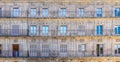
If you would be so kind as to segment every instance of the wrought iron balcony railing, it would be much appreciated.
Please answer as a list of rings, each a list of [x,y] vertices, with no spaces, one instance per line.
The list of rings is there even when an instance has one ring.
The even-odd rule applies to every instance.
[[[119,17],[120,17],[120,15],[118,14],[116,14],[112,11],[104,11],[101,13],[94,11],[84,11],[84,13],[80,13],[79,11],[67,11],[62,13],[61,11],[48,11],[47,13],[43,13],[42,11],[33,12],[33,14],[31,14],[31,12],[27,10],[25,11],[21,11],[17,12],[11,11],[1,11],[0,14],[0,18],[107,18],[111,17],[109,18],[116,17],[114,18]]]
[[[41,30],[35,30],[21,29],[0,29],[0,36],[119,36],[120,34],[120,33],[114,33],[116,32],[112,29],[105,29],[101,32],[96,32],[98,31],[93,29],[79,30],[68,30],[64,31],[58,30],[49,30],[45,31]]]
[[[95,54],[90,53],[92,52],[83,51],[79,52],[80,51],[68,51],[64,52],[56,51],[43,51],[45,52],[41,51],[34,51],[36,50],[32,51],[12,51],[6,50],[1,52],[0,53],[0,57],[7,58],[11,58],[9,57],[13,58],[12,57],[18,58],[16,57],[29,58],[60,58],[71,57],[114,57],[112,56],[119,57],[120,55],[120,54],[99,54],[99,56],[97,56],[96,52]]]

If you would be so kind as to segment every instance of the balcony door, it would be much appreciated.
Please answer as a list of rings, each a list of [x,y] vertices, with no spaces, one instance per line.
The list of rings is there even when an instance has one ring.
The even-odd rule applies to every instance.
[[[12,45],[13,53],[13,57],[18,57],[19,55],[19,44],[14,44]]]
[[[96,47],[97,55],[98,56],[103,56],[103,44],[97,44],[97,49]]]

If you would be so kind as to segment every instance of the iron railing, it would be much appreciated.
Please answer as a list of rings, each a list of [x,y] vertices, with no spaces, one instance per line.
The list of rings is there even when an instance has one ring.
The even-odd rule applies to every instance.
[[[97,31],[93,29],[78,30],[68,30],[64,31],[58,30],[46,30],[48,31],[40,30],[36,30],[22,29],[0,29],[0,36],[119,36],[120,34],[120,33],[114,33],[116,32],[112,29],[104,29],[102,33],[97,33]]]
[[[0,54],[0,58],[1,57],[5,58],[10,57],[8,58],[12,57],[10,58],[14,57],[18,58],[16,57],[29,58],[60,58],[71,57],[111,57],[115,56],[116,57],[120,57],[120,56],[119,52],[118,54],[106,54],[102,53],[104,54],[99,54],[99,56],[97,56],[97,54],[96,53],[92,54],[91,52],[85,51],[80,51],[82,52],[76,51],[68,51],[64,52],[56,51],[43,51],[45,52],[41,51],[34,51],[36,50],[32,51],[15,51],[17,52],[13,51],[5,50],[6,51],[2,51]]]
[[[62,12],[58,10],[59,11],[48,11],[48,13],[46,13],[46,14],[41,11],[32,12],[35,14],[31,14],[31,12],[27,10],[23,11],[16,12],[12,11],[5,11],[7,10],[3,11],[1,9],[0,14],[0,18],[113,18],[111,17],[116,18],[118,17],[119,19],[120,15],[115,15],[114,11],[103,11],[100,15],[99,12],[93,11],[84,11],[83,15],[81,12],[77,11],[67,11],[63,13]]]

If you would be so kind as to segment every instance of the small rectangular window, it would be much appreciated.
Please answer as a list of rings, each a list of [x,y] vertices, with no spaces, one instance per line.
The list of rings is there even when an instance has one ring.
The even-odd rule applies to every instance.
[[[97,8],[96,13],[97,18],[98,17],[102,17],[102,8]]]
[[[102,35],[103,33],[103,26],[102,25],[98,25],[96,28],[96,34],[98,35]]]
[[[84,17],[84,8],[79,8],[77,14],[79,15],[77,16]]]
[[[120,8],[115,8],[114,13],[115,17],[119,17],[120,15]]]
[[[67,52],[67,45],[60,45],[60,52]]]
[[[13,8],[13,15],[14,17],[18,17],[20,13],[20,12],[19,8]]]
[[[42,52],[49,52],[49,45],[42,45]]]
[[[96,50],[97,52],[97,56],[99,56],[103,55],[103,47],[104,49],[103,44],[97,44]]]
[[[30,35],[36,35],[37,33],[37,26],[36,25],[32,25],[31,24],[30,28],[29,32],[30,30]]]
[[[60,16],[65,17],[67,13],[67,12],[66,8],[61,8],[60,11]]]
[[[44,34],[48,34],[49,33],[49,29],[48,25],[43,25],[42,28],[42,33]]]
[[[86,50],[86,46],[87,45],[83,44],[81,46],[81,51],[85,51]]]
[[[60,33],[62,34],[66,34],[67,32],[67,26],[65,25],[61,25],[60,28]]]
[[[43,8],[42,11],[42,15],[43,17],[47,17],[49,13],[48,8]]]
[[[120,45],[115,45],[115,54],[120,54]]]
[[[120,26],[115,26],[114,31],[115,35],[120,35]]]
[[[30,15],[32,16],[36,16],[37,15],[37,11],[36,8],[31,8],[30,11]]]

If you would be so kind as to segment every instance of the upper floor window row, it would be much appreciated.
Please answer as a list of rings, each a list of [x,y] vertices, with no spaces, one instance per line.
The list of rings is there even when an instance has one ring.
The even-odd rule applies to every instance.
[[[36,26],[38,25],[32,25],[28,26],[28,29],[27,26],[24,26],[24,28],[21,28],[20,25],[13,25],[12,24],[11,29],[7,29],[7,30],[2,26],[0,26],[0,35],[28,35],[26,34],[33,35],[52,35],[50,34],[57,35],[64,35],[62,36],[67,35],[74,35],[72,36],[79,35],[100,35],[98,36],[107,35],[120,35],[120,25],[117,25],[112,28],[109,28],[105,29],[107,28],[103,26],[105,25],[97,25],[93,28],[89,29],[86,29],[86,27],[81,25],[76,27],[73,28],[75,29],[70,29],[72,28],[67,25],[63,25],[65,24],[59,26],[55,26],[53,27],[58,29],[51,29],[54,28],[48,25]],[[85,34],[86,33],[88,34]]]
[[[37,8],[31,8],[25,12],[26,11],[22,11],[22,9],[18,8],[13,8],[11,12],[12,13],[4,12],[4,11],[1,7],[0,10],[0,16],[5,16],[3,17],[8,16],[18,17],[23,15],[24,13],[26,16],[37,17],[35,16],[48,17],[55,17],[53,16],[60,17],[73,17],[71,16],[76,17],[102,17],[107,16],[105,17],[109,16],[120,17],[120,8],[114,8],[112,13],[112,11],[110,12],[111,11],[107,12],[109,11],[104,11],[103,8],[97,8],[93,11],[90,10],[90,11],[83,8],[79,8],[76,10],[75,11],[69,10],[66,8],[61,8],[56,11],[50,10],[48,9],[50,8],[43,8],[40,10]]]

